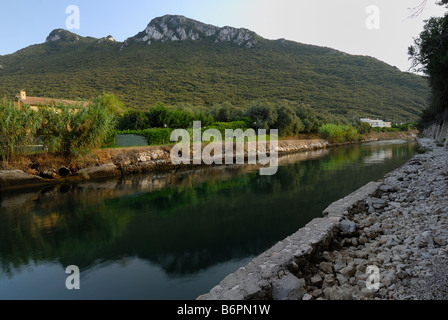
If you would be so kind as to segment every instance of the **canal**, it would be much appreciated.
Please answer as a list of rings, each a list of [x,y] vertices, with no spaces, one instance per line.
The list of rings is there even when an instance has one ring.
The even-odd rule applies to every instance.
[[[400,166],[413,156],[416,147],[414,141],[392,140],[289,155],[281,158],[278,173],[273,176],[260,176],[255,168],[250,166],[233,166],[211,167],[173,173],[137,175],[113,179],[0,193],[0,299],[133,299],[166,300],[193,299],[207,292],[223,279],[281,240],[292,234],[316,217],[331,203],[349,194],[369,182],[380,179],[387,173]],[[81,271],[80,290],[67,290],[66,285],[66,267],[77,265]]]

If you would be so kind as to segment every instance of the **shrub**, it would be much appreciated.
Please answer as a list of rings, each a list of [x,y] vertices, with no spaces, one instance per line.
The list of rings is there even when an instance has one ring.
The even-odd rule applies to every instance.
[[[365,122],[361,122],[361,124],[359,126],[358,130],[360,134],[367,134],[372,132],[372,128],[370,124]]]
[[[212,116],[217,122],[233,122],[239,120],[243,115],[243,110],[235,106],[228,102],[224,102],[221,104],[217,104],[210,108],[208,112],[207,113]]]
[[[144,130],[152,128],[166,128],[187,129],[192,127],[194,121],[200,121],[204,127],[214,123],[214,119],[212,115],[207,116],[202,112],[194,112],[187,109],[185,110],[181,107],[173,108],[160,104],[155,107],[151,108],[149,112],[131,111],[126,112],[119,120],[119,130]]]
[[[121,130],[143,130],[151,127],[150,126],[149,121],[144,113],[138,111],[130,110],[125,113],[120,119],[119,117],[118,125],[118,129]]]
[[[318,119],[318,115],[316,111],[308,105],[301,104],[301,105],[296,106],[296,114],[300,119],[304,125],[304,129],[302,131],[306,133],[317,132],[322,123],[322,121]]]
[[[115,147],[117,146],[116,141],[116,137],[119,132],[118,130],[112,130],[105,139],[102,145],[103,148],[108,148]]]
[[[256,130],[260,129],[264,129],[268,130],[276,123],[277,119],[277,115],[274,104],[263,100],[259,100],[252,103],[246,112],[245,116],[253,120],[252,128]]]
[[[417,130],[417,125],[413,123],[405,123],[403,124],[395,124],[391,127],[394,128],[396,128],[400,130],[401,131],[406,131]]]
[[[243,129],[247,129],[247,123],[244,121],[235,121],[233,122],[216,122],[210,127],[220,130],[224,130],[231,129],[229,130]]]
[[[116,132],[115,137],[117,133],[118,134],[122,134],[124,135],[128,134],[132,134],[142,136],[146,139],[149,145],[160,145],[169,144],[170,142],[171,134],[173,130],[168,128],[154,128],[156,129],[136,130],[132,130],[120,131]]]
[[[24,104],[19,110],[14,104],[14,103],[4,100],[0,102],[0,153],[3,163],[18,161],[20,157],[26,154],[31,150],[31,146],[37,143],[36,133],[41,124],[42,119],[39,114],[35,112],[28,106]]]
[[[53,151],[58,152],[68,157],[75,156],[88,153],[91,149],[101,147],[109,138],[115,127],[116,123],[115,116],[109,112],[106,108],[99,104],[94,103],[87,107],[77,106],[67,106],[63,104],[56,107],[43,107],[39,109],[39,113],[44,118],[39,133],[44,140],[44,144],[48,151]]]
[[[385,132],[383,133],[392,132],[397,132],[402,131],[401,129],[397,128],[392,128],[386,127],[382,128],[378,127],[374,127],[376,128],[372,128],[372,131],[377,132]]]
[[[276,104],[276,110],[277,118],[275,124],[270,128],[274,129],[278,129],[281,136],[285,136],[294,134],[299,133],[305,130],[305,126],[299,117],[297,116],[296,111],[293,107],[284,103]]]
[[[123,103],[113,94],[104,93],[104,94],[99,96],[93,100],[93,103],[100,106],[105,108],[111,113],[117,116],[121,116],[126,113],[126,109]]]
[[[245,124],[245,128],[251,128],[253,123],[253,120],[251,118],[247,117],[241,117],[243,118],[239,119],[239,121],[243,121]]]
[[[354,127],[350,126],[346,126],[330,124],[327,124],[320,127],[319,132],[322,137],[331,143],[339,143],[352,142],[360,139],[361,138],[358,132]]]

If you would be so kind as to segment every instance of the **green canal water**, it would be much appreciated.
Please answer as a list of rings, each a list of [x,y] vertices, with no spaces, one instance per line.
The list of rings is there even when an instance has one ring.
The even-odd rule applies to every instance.
[[[378,180],[389,172],[405,163],[415,152],[415,142],[395,140],[296,154],[281,158],[278,173],[273,176],[260,176],[255,168],[248,166],[209,167],[195,170],[156,175],[138,175],[103,181],[0,193],[0,299],[133,299],[168,300],[193,299],[207,292],[223,279],[281,240],[292,234],[316,217],[331,203],[349,194],[370,181]],[[80,290],[67,290],[65,269],[72,264],[80,267]]]

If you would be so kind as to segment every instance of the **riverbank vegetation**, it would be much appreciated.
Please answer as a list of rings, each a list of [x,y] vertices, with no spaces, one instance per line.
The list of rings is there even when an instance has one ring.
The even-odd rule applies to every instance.
[[[226,130],[246,129],[266,130],[267,136],[263,136],[269,140],[270,130],[278,129],[280,139],[296,139],[297,135],[323,138],[332,143],[343,143],[363,140],[365,134],[377,131],[387,132],[410,130],[413,125],[398,125],[393,128],[375,129],[355,118],[351,119],[327,113],[319,113],[306,104],[281,101],[273,102],[263,99],[255,101],[246,108],[234,105],[228,102],[217,104],[209,108],[196,107],[186,104],[171,106],[160,104],[148,111],[127,110],[121,102],[112,94],[103,94],[92,101],[88,107],[59,105],[55,107],[43,106],[36,112],[25,106],[20,110],[15,107],[14,103],[3,100],[0,105],[0,154],[4,165],[12,162],[16,162],[31,152],[36,145],[42,146],[40,152],[57,155],[69,159],[88,154],[92,149],[99,148],[116,147],[116,135],[135,135],[143,137],[149,145],[169,145],[172,131],[176,129],[192,130],[194,121],[200,121],[203,129],[217,129],[224,138]]]
[[[256,130],[264,129],[269,133],[271,129],[278,129],[280,138],[293,138],[299,135],[308,135],[319,136],[333,143],[344,143],[362,140],[364,135],[374,132],[393,132],[415,130],[415,124],[396,124],[391,128],[372,128],[368,123],[363,123],[356,117],[350,118],[328,113],[317,112],[308,105],[301,103],[296,103],[284,101],[276,102],[261,99],[253,102],[246,108],[234,105],[228,102],[217,104],[207,109],[186,104],[171,106],[160,105],[148,111],[129,110],[120,117],[117,131],[114,133],[122,135],[131,134],[145,137],[150,145],[166,144],[169,140],[170,134],[174,128],[191,129],[194,121],[200,121],[203,129],[217,129],[224,137],[226,129],[252,129]],[[113,139],[108,143],[113,145]]]
[[[37,144],[43,146],[43,152],[52,153],[68,158],[86,154],[91,150],[102,146],[116,126],[116,116],[101,103],[101,99],[97,99],[87,107],[60,105],[53,107],[48,106],[40,107],[36,112],[26,105],[19,109],[11,102],[4,100],[0,103],[0,154],[3,165],[18,161],[26,155],[30,154]]]
[[[37,144],[37,133],[41,126],[42,119],[41,115],[31,110],[30,107],[25,105],[21,110],[15,107],[13,103],[3,100],[0,104],[0,154],[3,162],[5,163],[18,161],[23,156],[27,154],[30,150],[30,146]]]
[[[448,12],[442,17],[434,17],[427,20],[423,30],[418,38],[416,38],[414,45],[409,48],[409,55],[413,62],[413,67],[414,71],[423,73],[427,76],[429,85],[431,89],[431,94],[430,105],[423,113],[418,128],[423,129],[436,123],[440,123],[448,119],[448,62],[447,58],[448,52]],[[438,4],[448,8],[448,0],[441,0]]]

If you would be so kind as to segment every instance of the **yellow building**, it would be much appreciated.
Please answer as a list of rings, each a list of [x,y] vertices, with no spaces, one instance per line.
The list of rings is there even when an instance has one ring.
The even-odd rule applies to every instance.
[[[45,98],[35,97],[28,97],[25,90],[21,90],[19,94],[15,98],[15,106],[20,109],[24,104],[29,105],[31,109],[37,111],[39,107],[46,106],[57,106],[61,104],[68,106],[75,106],[73,107],[81,106],[85,107],[89,106],[90,102],[84,102],[68,100],[58,99]]]

